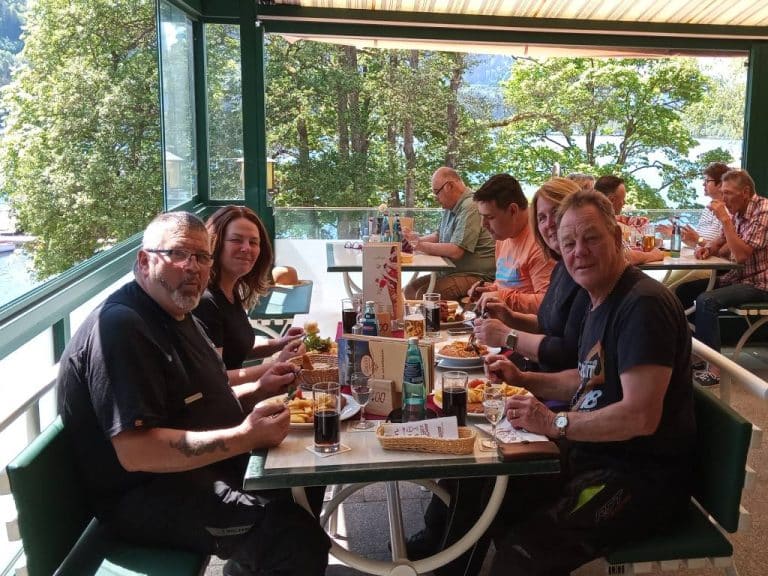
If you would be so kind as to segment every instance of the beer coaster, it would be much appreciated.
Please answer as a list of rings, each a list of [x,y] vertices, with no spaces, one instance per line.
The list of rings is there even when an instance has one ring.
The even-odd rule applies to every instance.
[[[325,452],[319,452],[315,450],[314,445],[306,446],[306,449],[315,455],[323,458],[337,455],[352,449],[348,446],[341,444],[338,451],[329,453]]]

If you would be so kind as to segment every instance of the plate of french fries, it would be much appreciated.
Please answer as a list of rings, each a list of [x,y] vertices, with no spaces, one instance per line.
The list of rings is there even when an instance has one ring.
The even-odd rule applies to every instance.
[[[481,378],[468,380],[467,389],[467,416],[475,416],[484,417],[482,403],[484,390],[489,384],[488,380]],[[492,386],[499,386],[503,394],[507,397],[515,395],[526,395],[531,393],[527,389],[502,382]],[[436,389],[433,396],[433,401],[438,407],[442,408],[442,389]]]
[[[305,395],[307,396],[295,397],[288,401],[287,406],[290,412],[290,428],[312,428],[313,424],[313,412],[311,392]],[[340,420],[346,420],[357,414],[360,410],[360,406],[351,395],[342,393]],[[286,395],[278,397],[281,401],[285,401]]]

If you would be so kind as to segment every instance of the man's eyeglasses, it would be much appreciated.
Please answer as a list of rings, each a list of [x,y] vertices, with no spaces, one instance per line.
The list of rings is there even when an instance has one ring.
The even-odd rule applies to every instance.
[[[444,187],[449,183],[450,183],[450,180],[447,180],[444,184],[437,189],[436,190],[434,189],[432,190],[434,195],[437,196],[438,196]]]
[[[211,254],[204,252],[194,252],[184,249],[148,249],[144,248],[145,252],[162,254],[166,255],[171,262],[175,264],[184,264],[190,261],[194,257],[200,266],[210,266],[213,261],[213,257]]]
[[[360,249],[360,251],[363,247],[362,243],[356,242],[352,242],[348,241],[344,244],[344,248],[351,249]]]

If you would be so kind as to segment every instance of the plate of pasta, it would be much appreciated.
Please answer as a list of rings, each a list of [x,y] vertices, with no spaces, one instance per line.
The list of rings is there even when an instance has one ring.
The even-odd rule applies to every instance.
[[[290,428],[300,429],[313,427],[313,416],[312,401],[311,397],[305,398],[295,397],[288,402],[288,408],[290,412]],[[346,394],[342,394],[342,406],[340,416],[340,420],[346,420],[357,414],[360,410],[360,406],[351,395]],[[281,401],[284,401],[286,395],[281,395]]]
[[[491,348],[481,344],[477,344],[480,355],[469,345],[467,338],[448,342],[436,349],[435,356],[439,361],[441,367],[480,367],[483,363],[483,356],[498,352],[499,348]]]

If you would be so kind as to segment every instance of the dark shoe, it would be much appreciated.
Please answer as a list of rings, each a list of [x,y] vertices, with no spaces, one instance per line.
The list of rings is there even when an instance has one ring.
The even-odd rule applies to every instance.
[[[694,381],[701,386],[706,387],[710,387],[718,385],[720,382],[720,378],[708,371],[702,370],[694,373]]]
[[[697,371],[701,371],[706,369],[707,367],[707,362],[703,360],[699,360],[701,361],[693,362],[692,365],[692,370]]]
[[[229,559],[224,565],[222,571],[223,576],[253,576],[252,572],[233,559]]]

